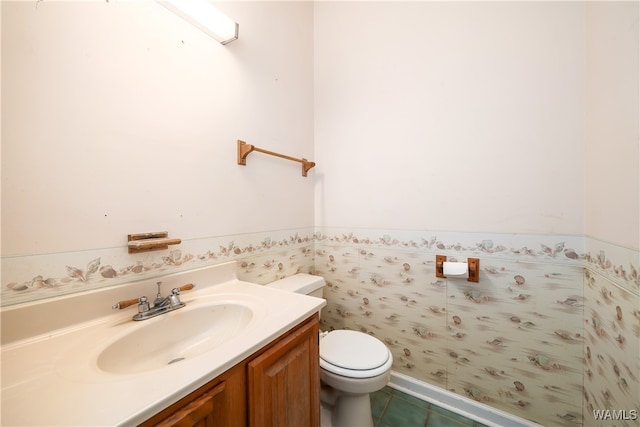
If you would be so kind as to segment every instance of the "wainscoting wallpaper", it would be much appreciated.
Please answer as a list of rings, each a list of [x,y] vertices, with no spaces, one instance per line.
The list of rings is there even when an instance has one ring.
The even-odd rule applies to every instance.
[[[394,356],[393,370],[546,426],[637,426],[640,409],[640,259],[639,252],[579,236],[518,235],[363,229],[309,228],[190,240],[171,250],[129,255],[124,247],[90,251],[2,259],[2,306],[140,280],[236,259],[239,279],[264,284],[302,271],[325,276],[328,286],[325,295],[328,303],[321,318],[322,329],[356,329],[373,335],[386,342]],[[435,256],[439,254],[460,262],[469,257],[480,258],[480,282],[475,284],[459,278],[438,279],[435,275]]]
[[[625,339],[629,341],[626,366],[618,361],[618,370],[625,370],[625,386],[621,386],[622,380],[611,380],[615,373],[611,360],[622,360],[609,350],[610,342],[600,336],[598,369],[592,368],[596,390],[587,392],[583,387],[586,344],[592,337],[585,322],[593,306],[607,305],[602,291],[586,300],[583,288],[585,258],[602,260],[598,264],[603,272],[610,269],[610,276],[625,278],[625,286],[638,288],[631,274],[622,275],[615,272],[637,270],[637,264],[622,267],[606,257],[606,251],[600,250],[597,256],[581,253],[582,239],[571,236],[520,236],[440,233],[435,238],[418,232],[371,230],[324,230],[315,234],[316,273],[324,276],[329,284],[327,295],[328,305],[323,312],[323,328],[360,330],[380,338],[391,348],[394,356],[394,370],[543,425],[580,425],[595,420],[589,407],[583,413],[583,397],[593,393],[594,408],[637,409],[638,403],[628,398],[638,395],[638,297],[612,284],[613,293],[628,304],[618,303],[625,319]],[[450,260],[465,261],[467,257],[480,257],[480,282],[476,284],[457,278],[438,279],[435,275],[435,254],[447,255]],[[617,388],[611,391],[610,380]]]
[[[585,335],[584,358],[584,426],[640,426],[640,297],[616,285],[599,274],[586,269],[585,274]]]

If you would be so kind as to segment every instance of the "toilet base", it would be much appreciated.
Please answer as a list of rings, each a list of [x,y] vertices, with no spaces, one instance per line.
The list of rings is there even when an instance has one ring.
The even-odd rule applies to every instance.
[[[390,368],[382,374],[368,378],[354,378],[337,375],[322,368],[320,370],[321,389],[320,398],[323,403],[333,406],[332,415],[332,427],[374,427],[371,413],[370,394],[383,388],[390,380]]]
[[[333,407],[330,405],[323,402],[321,402],[320,409],[320,427],[333,427],[332,418]]]
[[[333,427],[373,427],[373,422],[371,412],[370,398],[369,394],[350,395],[345,393],[340,395],[336,401],[332,415]]]
[[[357,394],[342,392],[323,384],[321,391],[321,427],[373,427],[373,422],[371,412],[370,396],[369,393]]]

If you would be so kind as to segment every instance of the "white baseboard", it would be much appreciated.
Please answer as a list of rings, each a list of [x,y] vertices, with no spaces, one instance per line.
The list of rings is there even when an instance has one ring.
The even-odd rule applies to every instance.
[[[406,375],[392,371],[391,374],[391,380],[388,386],[395,389],[466,417],[477,421],[488,426],[497,427],[542,427],[538,424],[524,419],[470,399],[418,380]]]

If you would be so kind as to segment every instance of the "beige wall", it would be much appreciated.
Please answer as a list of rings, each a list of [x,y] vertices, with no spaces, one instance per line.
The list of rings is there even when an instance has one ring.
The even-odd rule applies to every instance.
[[[128,233],[168,230],[171,236],[187,239],[313,226],[313,178],[302,178],[300,164],[251,153],[246,167],[236,165],[236,139],[296,157],[313,158],[313,4],[305,2],[222,2],[219,7],[240,24],[240,39],[224,47],[154,1],[66,1],[18,2],[2,1],[2,256],[27,255],[125,246]]]
[[[585,207],[586,235],[634,249],[640,248],[640,156],[639,56],[638,2],[589,2],[587,9],[586,19],[587,37],[587,79],[585,171],[586,203]]]
[[[584,230],[584,80],[585,46],[584,7],[583,3],[533,2],[318,2],[315,8],[315,77],[316,153],[320,178],[316,188],[316,224],[322,226],[370,227],[414,229],[565,234],[582,234]]]

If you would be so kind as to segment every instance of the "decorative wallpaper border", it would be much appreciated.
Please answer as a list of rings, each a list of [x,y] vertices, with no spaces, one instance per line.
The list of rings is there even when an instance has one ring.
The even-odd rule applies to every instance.
[[[279,271],[281,277],[295,273],[304,264],[307,271],[313,266],[312,248],[314,237],[312,228],[286,230],[189,240],[183,241],[179,248],[138,254],[128,254],[126,247],[64,253],[2,258],[2,285],[0,296],[2,306],[39,300],[121,284],[234,260],[250,260],[241,263],[242,273],[257,282],[264,281],[261,277],[267,270]],[[307,257],[304,261],[295,261]],[[276,256],[281,251],[287,252]],[[271,280],[277,277],[272,275]]]
[[[637,296],[640,296],[640,250],[627,248],[586,236],[585,241],[586,252],[583,258],[586,268],[599,273],[612,282]]]
[[[502,259],[540,261],[549,261],[579,265],[584,257],[584,240],[583,236],[557,235],[535,235],[465,232],[445,232],[402,230],[362,229],[324,228],[316,228],[315,240],[323,242],[360,244],[369,246],[399,249],[421,250],[451,255],[455,253],[466,256],[498,257]]]
[[[425,231],[365,229],[325,228],[316,228],[315,241],[332,244],[353,244],[365,246],[424,251],[456,257],[461,261],[466,257],[494,258],[526,262],[538,262],[581,266],[597,271],[619,286],[635,294],[640,296],[640,250],[627,248],[584,236],[566,235],[547,235]]]
[[[439,232],[419,230],[351,229],[331,227],[304,228],[187,240],[177,249],[139,254],[128,254],[125,247],[62,253],[1,258],[2,280],[0,300],[2,306],[49,298],[104,287],[222,262],[270,253],[276,250],[303,248],[298,256],[308,256],[316,242],[324,244],[347,244],[442,254],[461,261],[467,256],[583,266],[599,272],[616,284],[636,295],[640,295],[640,252],[583,236],[506,234],[465,232]],[[260,276],[244,268],[255,280],[260,281]],[[312,260],[306,260],[306,269],[313,269]],[[265,260],[267,266],[275,260]],[[483,268],[492,268],[484,263]]]

